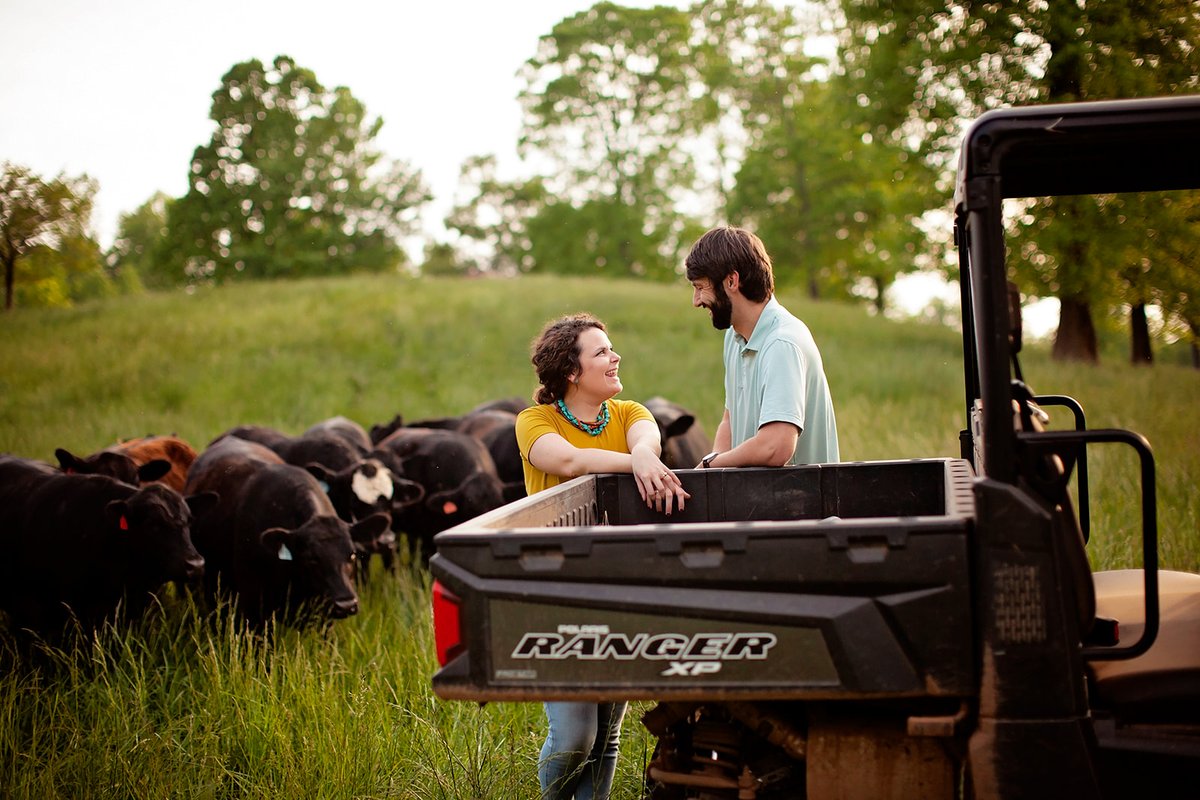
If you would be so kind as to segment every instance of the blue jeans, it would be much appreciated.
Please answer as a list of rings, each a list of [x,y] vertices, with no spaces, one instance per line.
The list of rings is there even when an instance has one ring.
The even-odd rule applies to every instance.
[[[541,752],[538,771],[543,800],[608,800],[612,786],[618,754],[621,725],[628,703],[546,702],[544,706],[549,724],[549,731]]]

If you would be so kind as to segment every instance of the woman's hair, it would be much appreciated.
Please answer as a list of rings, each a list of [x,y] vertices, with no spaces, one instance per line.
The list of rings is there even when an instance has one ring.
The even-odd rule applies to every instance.
[[[605,324],[588,313],[579,313],[559,318],[548,323],[531,344],[531,360],[540,385],[532,397],[537,404],[549,404],[565,397],[569,376],[580,368],[578,340],[581,333],[588,328],[595,328],[606,332]]]
[[[686,274],[689,281],[707,277],[715,286],[720,284],[729,274],[736,271],[739,276],[739,288],[742,295],[752,302],[762,302],[769,298],[774,291],[772,263],[763,243],[754,233],[735,227],[717,227],[708,231],[694,243],[685,261]]]

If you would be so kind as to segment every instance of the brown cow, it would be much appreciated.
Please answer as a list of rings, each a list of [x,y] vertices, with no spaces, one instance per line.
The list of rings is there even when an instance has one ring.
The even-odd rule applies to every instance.
[[[139,466],[146,464],[154,460],[164,460],[171,464],[171,470],[159,481],[170,487],[182,492],[184,487],[189,469],[197,457],[197,452],[188,442],[176,436],[165,436],[149,436],[122,442],[108,449],[127,455]]]
[[[197,456],[196,451],[183,439],[173,436],[150,436],[124,441],[86,457],[78,457],[60,447],[55,453],[62,471],[71,474],[103,474],[134,485],[160,482],[178,491],[182,491],[190,468]]]

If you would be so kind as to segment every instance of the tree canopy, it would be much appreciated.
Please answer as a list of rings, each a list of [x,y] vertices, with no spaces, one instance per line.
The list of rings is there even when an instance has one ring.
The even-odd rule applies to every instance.
[[[553,165],[545,183],[552,193],[538,215],[540,235],[534,243],[551,252],[536,261],[562,271],[597,270],[629,275],[674,276],[676,255],[693,229],[676,205],[693,187],[694,167],[684,143],[692,127],[696,93],[704,84],[690,56],[691,17],[687,12],[664,6],[637,10],[602,1],[589,9],[557,23],[522,70],[526,86],[519,97],[526,117],[518,149],[525,155],[536,155]]]
[[[1009,0],[983,4],[954,0],[933,8],[910,0],[817,0],[803,4],[766,0],[697,0],[691,7],[632,8],[604,0],[555,24],[520,70],[523,122],[517,149],[536,173],[516,180],[501,179],[494,156],[474,156],[461,166],[465,197],[443,220],[459,242],[432,242],[424,249],[427,274],[555,272],[674,279],[687,244],[713,223],[750,227],[768,244],[780,284],[802,284],[813,297],[866,297],[882,312],[886,288],[902,273],[934,267],[955,278],[943,230],[959,145],[965,124],[990,107],[1200,91],[1200,6],[1188,0],[1045,3]],[[109,279],[151,286],[396,268],[407,260],[400,241],[416,232],[417,213],[431,199],[418,171],[379,152],[374,143],[382,125],[346,87],[328,88],[283,54],[268,65],[254,59],[232,66],[213,95],[211,139],[194,150],[183,198],[154,197],[123,218],[103,272],[85,225],[95,185],[59,179],[78,199],[80,223],[52,222],[3,251],[11,303],[15,257],[41,276],[45,296],[103,290]],[[1162,308],[1171,331],[1196,330],[1195,290],[1190,267],[1198,219],[1192,198],[1080,197],[1013,204],[1014,276],[1027,296],[1057,296],[1063,310],[1054,352],[1062,357],[1096,358],[1095,309],[1132,308],[1134,360],[1150,358],[1146,306]],[[811,47],[820,39],[836,41],[836,50]],[[1145,227],[1120,224],[1130,216],[1148,221]]]
[[[901,137],[913,141],[928,165],[950,176],[963,124],[983,111],[997,106],[1171,94],[1200,90],[1196,44],[1200,39],[1200,7],[1190,0],[1171,0],[1154,5],[1128,0],[1097,2],[1031,3],[1018,0],[991,3],[949,2],[937,10],[910,0],[898,3],[867,0],[839,4],[841,76],[876,138]],[[1025,259],[1018,261],[1017,278],[1028,295],[1057,296],[1063,308],[1054,350],[1057,357],[1093,360],[1098,357],[1092,306],[1129,301],[1114,290],[1121,282],[1107,279],[1120,264],[1112,264],[1112,254],[1124,250],[1123,239],[1142,236],[1128,227],[1101,226],[1103,198],[1060,198],[1038,211],[1036,200],[1017,219],[1037,220],[1021,230]]]
[[[226,74],[214,95],[210,118],[217,124],[209,142],[197,148],[191,162],[188,193],[168,209],[166,254],[177,280],[222,282],[239,275],[263,277],[320,275],[398,267],[406,259],[398,240],[414,230],[418,208],[430,198],[419,174],[400,162],[386,163],[373,144],[383,120],[369,118],[364,105],[345,88],[326,89],[311,71],[298,66],[287,56],[278,56],[269,67],[256,60],[239,63]]]
[[[26,167],[6,162],[0,168],[0,260],[3,264],[5,277],[5,310],[12,309],[17,291],[17,264],[25,261],[27,272],[24,287],[38,305],[67,305],[73,296],[93,294],[104,289],[105,280],[98,246],[88,231],[97,184],[87,176],[71,177],[62,175],[47,181]],[[90,281],[93,286],[81,286]]]

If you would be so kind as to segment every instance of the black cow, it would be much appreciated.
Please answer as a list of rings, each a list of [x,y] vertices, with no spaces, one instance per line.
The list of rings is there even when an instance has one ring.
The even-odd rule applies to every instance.
[[[356,422],[344,416],[336,416],[311,425],[301,436],[317,433],[331,433],[340,437],[352,445],[362,454],[368,453],[373,443],[364,428]]]
[[[699,462],[712,448],[713,441],[705,432],[693,414],[681,406],[662,397],[656,396],[646,401],[645,405],[655,418],[659,426],[663,444],[662,462],[670,469],[690,469],[696,467]]]
[[[506,411],[515,415],[519,413],[530,406],[529,402],[523,398],[518,396],[511,396],[511,397],[484,402],[472,409],[471,413],[494,410]]]
[[[515,426],[515,416],[531,404],[520,397],[514,396],[481,403],[463,415],[422,419],[412,423],[408,426],[457,430],[470,433],[478,438],[485,438],[502,480],[506,483],[516,481],[520,484],[518,497],[524,495],[523,473],[514,432],[509,442],[506,434],[496,432],[497,423],[506,423],[511,419]],[[398,414],[388,423],[372,425],[369,438],[373,444],[377,444],[405,425],[402,415]],[[516,455],[516,463],[512,461],[512,454]]]
[[[491,456],[502,485],[502,495],[505,503],[526,496],[522,461],[515,432],[516,413],[501,407],[505,401],[496,401],[494,407],[489,405],[481,406],[460,416],[424,419],[410,423],[407,427],[452,430],[472,436],[482,442]]]
[[[201,520],[193,526],[192,539],[206,561],[205,584],[209,598],[214,599],[219,585],[230,588],[234,557],[233,537],[231,533],[235,526],[242,496],[246,485],[255,472],[264,465],[279,465],[284,463],[281,457],[264,445],[234,436],[227,436],[216,440],[200,454],[189,472],[184,492],[195,493],[205,491],[217,492],[221,501]]]
[[[427,560],[433,551],[432,538],[438,532],[504,504],[503,489],[492,458],[483,444],[474,437],[457,431],[431,428],[403,427],[379,443],[372,453],[394,470],[421,484],[425,491],[424,500],[403,510],[395,519],[395,527],[408,533],[411,543],[420,545],[422,558]]]
[[[526,496],[523,465],[515,430],[517,414],[501,408],[473,410],[464,416],[458,430],[476,437],[485,445],[495,464],[498,475],[503,485],[503,495],[506,503]]]
[[[424,490],[418,483],[399,476],[378,460],[368,456],[365,448],[354,441],[338,418],[315,425],[296,438],[262,426],[245,426],[233,429],[214,441],[219,442],[230,436],[262,444],[281,458],[283,462],[305,469],[314,475],[329,496],[338,517],[352,524],[381,511],[394,516],[423,498]],[[389,532],[381,536],[355,541],[364,571],[371,556],[376,553],[390,566],[396,534]]]
[[[217,510],[197,523],[197,546],[211,555],[223,585],[235,592],[240,613],[256,626],[275,616],[299,622],[317,614],[336,619],[358,613],[358,599],[352,583],[355,558],[355,541],[369,541],[386,533],[391,519],[386,513],[377,513],[351,525],[338,517],[331,502],[315,477],[302,468],[283,463],[276,453],[255,443],[230,437],[217,441],[200,455],[189,474],[188,487],[195,490],[214,490],[222,496]]]
[[[105,475],[63,474],[42,463],[5,455],[0,458],[0,581],[0,600],[16,628],[27,628],[56,639],[73,616],[84,632],[93,630],[122,604],[130,616],[143,612],[153,593],[166,582],[191,582],[203,573],[204,561],[191,540],[190,529],[217,501],[216,495],[198,493],[186,498],[172,488],[154,482],[140,488]]]

